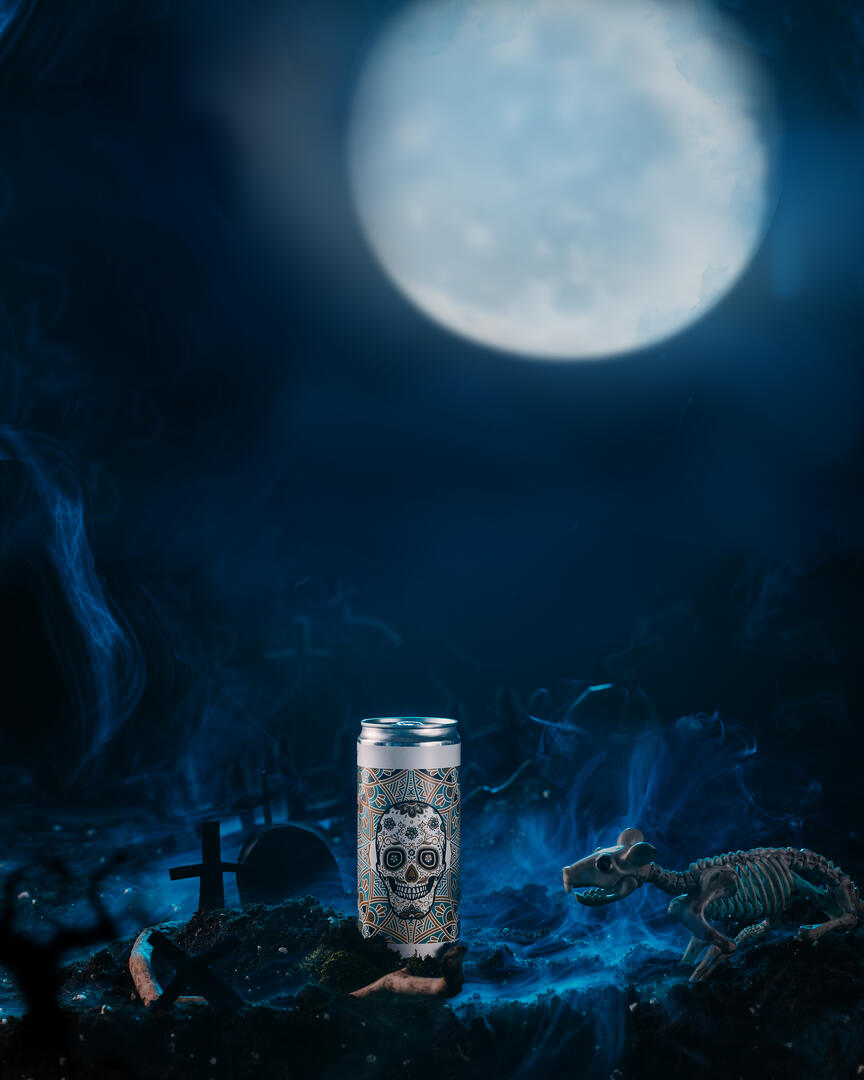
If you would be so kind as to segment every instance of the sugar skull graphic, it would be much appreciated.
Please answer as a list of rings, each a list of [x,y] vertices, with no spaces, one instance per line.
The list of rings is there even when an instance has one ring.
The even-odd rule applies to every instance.
[[[391,908],[401,919],[416,919],[426,916],[432,904],[437,886],[450,864],[450,852],[441,815],[430,805],[416,801],[406,801],[389,806],[378,820],[374,842],[369,848],[371,866],[384,882]]]

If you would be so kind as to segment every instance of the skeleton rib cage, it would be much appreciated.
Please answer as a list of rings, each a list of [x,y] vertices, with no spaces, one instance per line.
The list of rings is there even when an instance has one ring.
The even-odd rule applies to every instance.
[[[795,894],[801,892],[800,883],[801,876],[813,889],[820,889],[827,896],[828,890],[823,886],[838,884],[845,876],[842,870],[820,855],[809,850],[788,848],[764,848],[727,853],[693,862],[686,872],[694,884],[703,871],[710,867],[728,867],[736,873],[738,880],[738,890],[734,895],[712,901],[705,912],[707,917],[735,920],[776,916],[787,910]]]

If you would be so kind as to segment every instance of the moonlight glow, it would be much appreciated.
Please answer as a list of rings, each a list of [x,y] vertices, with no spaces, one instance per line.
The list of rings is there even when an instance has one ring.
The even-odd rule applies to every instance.
[[[358,88],[349,145],[352,187],[359,216],[372,249],[393,281],[424,313],[458,333],[487,345],[540,358],[604,357],[659,341],[692,322],[721,298],[744,269],[763,234],[769,211],[770,111],[759,73],[724,25],[684,0],[428,0],[411,7],[388,28],[372,51]]]

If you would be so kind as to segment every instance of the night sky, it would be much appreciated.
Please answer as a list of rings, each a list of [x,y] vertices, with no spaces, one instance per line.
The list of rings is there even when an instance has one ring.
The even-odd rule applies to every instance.
[[[701,321],[663,344],[602,363],[535,362],[471,345],[425,319],[391,287],[364,243],[350,201],[343,143],[353,87],[375,30],[398,3],[313,3],[23,2],[0,37],[0,408],[4,427],[0,575],[7,643],[1,657],[3,786],[11,801],[139,800],[155,774],[175,809],[197,810],[221,798],[214,774],[232,756],[287,732],[305,765],[331,756],[330,739],[367,715],[459,712],[469,732],[494,722],[496,693],[509,686],[525,701],[543,685],[563,702],[568,679],[639,684],[664,720],[717,709],[750,725],[772,754],[812,769],[831,808],[849,796],[861,705],[862,506],[861,238],[864,233],[864,23],[854,2],[739,0],[723,5],[774,79],[782,118],[779,202],[762,248],[729,295]],[[80,493],[85,534],[57,545],[57,498],[73,508]],[[648,640],[653,645],[623,672],[607,658]]]

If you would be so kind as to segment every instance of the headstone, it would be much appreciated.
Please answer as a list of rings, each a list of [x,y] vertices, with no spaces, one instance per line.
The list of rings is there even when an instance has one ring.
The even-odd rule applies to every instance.
[[[292,897],[306,895],[311,888],[325,879],[338,880],[339,873],[336,861],[322,837],[312,829],[294,824],[287,823],[257,829],[247,839],[240,852],[237,869],[237,881],[241,904],[260,902],[274,904]]]

